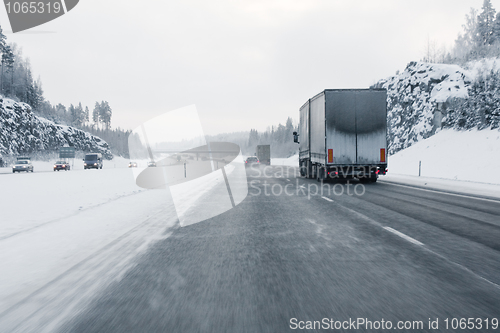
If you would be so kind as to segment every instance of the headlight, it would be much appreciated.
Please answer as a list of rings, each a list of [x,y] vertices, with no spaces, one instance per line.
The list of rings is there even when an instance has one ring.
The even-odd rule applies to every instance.
[[[87,163],[84,163],[84,166],[87,166]]]
[[[97,166],[97,163],[94,163],[94,166]]]

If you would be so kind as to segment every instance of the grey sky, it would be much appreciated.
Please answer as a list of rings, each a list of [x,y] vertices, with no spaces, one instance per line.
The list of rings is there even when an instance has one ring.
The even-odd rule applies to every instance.
[[[81,0],[77,7],[61,18],[22,33],[7,33],[8,41],[18,43],[31,61],[35,76],[41,75],[46,98],[53,103],[74,104],[81,102],[92,110],[96,100],[108,100],[113,110],[112,126],[132,129],[151,117],[195,103],[207,134],[255,129],[263,130],[270,125],[284,122],[288,116],[298,119],[298,108],[310,97],[326,88],[365,88],[377,81],[405,68],[408,62],[422,58],[428,38],[440,46],[451,47],[470,8],[481,9],[483,0],[433,0],[405,1],[401,0],[329,1],[254,0],[250,1],[154,0]],[[0,13],[0,25],[7,32],[11,29],[4,9]],[[494,0],[493,7],[500,10],[500,0]]]

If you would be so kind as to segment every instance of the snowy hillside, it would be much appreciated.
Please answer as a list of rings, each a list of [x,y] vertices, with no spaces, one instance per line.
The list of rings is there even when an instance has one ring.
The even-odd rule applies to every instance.
[[[421,140],[430,137],[443,124],[449,127],[460,128],[476,128],[498,127],[494,124],[500,120],[500,94],[497,93],[498,87],[491,87],[491,77],[499,77],[500,59],[488,59],[469,63],[463,67],[456,65],[422,63],[424,62],[410,62],[403,72],[378,82],[374,87],[387,89],[388,99],[389,152],[393,153],[408,147]],[[491,103],[487,101],[489,94]]]
[[[459,131],[447,129],[439,132],[433,136],[420,142],[389,157],[389,174],[398,174],[418,176],[419,168],[419,161],[421,161],[421,176],[468,181],[500,184],[500,149],[500,132],[496,130],[480,130]]]
[[[59,125],[40,117],[35,116],[32,112],[31,108],[28,104],[14,101],[7,98],[0,98],[0,155],[7,155],[30,154],[34,152],[45,150],[55,150],[67,144],[76,148],[77,151],[86,151],[99,152],[109,159],[113,157],[107,143],[100,138],[78,129],[69,126]]]

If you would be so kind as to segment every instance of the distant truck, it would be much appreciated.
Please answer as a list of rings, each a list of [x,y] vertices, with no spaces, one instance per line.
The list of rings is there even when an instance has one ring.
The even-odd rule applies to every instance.
[[[84,160],[83,158],[84,164],[84,169],[89,169],[93,168],[98,169],[102,169],[103,165],[103,163],[102,154],[98,153],[88,153],[90,154],[86,154]]]
[[[330,178],[345,179],[357,178],[363,182],[376,182],[379,175],[385,175],[387,171],[387,114],[386,101],[387,93],[385,89],[328,89],[309,99],[300,109],[300,116],[299,133],[294,132],[294,141],[298,143],[300,137],[299,156],[299,163],[301,175],[310,178],[315,178],[320,181]]]
[[[270,165],[271,160],[270,145],[257,145],[256,150],[256,155],[261,165],[262,164]]]

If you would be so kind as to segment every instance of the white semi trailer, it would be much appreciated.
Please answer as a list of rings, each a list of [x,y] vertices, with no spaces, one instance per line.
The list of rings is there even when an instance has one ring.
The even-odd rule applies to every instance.
[[[299,133],[294,132],[294,141],[300,143],[299,150],[299,163],[301,175],[310,178],[315,178],[319,181],[329,178],[345,179],[356,178],[364,182],[376,182],[379,176],[387,173],[387,115],[386,100],[387,94],[385,89],[328,89],[309,99],[300,109],[300,116]]]

